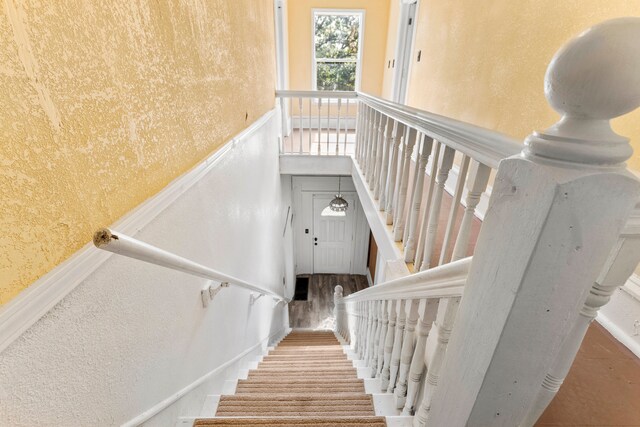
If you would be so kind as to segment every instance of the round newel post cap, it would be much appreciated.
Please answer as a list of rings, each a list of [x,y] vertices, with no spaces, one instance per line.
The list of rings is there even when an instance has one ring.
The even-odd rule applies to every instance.
[[[337,285],[334,289],[334,295],[337,296],[343,296],[343,287],[341,285]]]
[[[545,132],[537,132],[527,138],[525,155],[539,156],[555,160],[597,165],[610,165],[621,164],[633,154],[627,139],[614,133],[610,127],[609,120],[635,110],[640,104],[640,17],[629,17],[609,20],[590,28],[569,42],[558,51],[550,63],[545,76],[545,95],[551,106],[564,117]]]

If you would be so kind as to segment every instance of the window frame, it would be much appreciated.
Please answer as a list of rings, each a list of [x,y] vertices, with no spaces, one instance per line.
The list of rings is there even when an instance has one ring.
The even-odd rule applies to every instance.
[[[316,15],[358,15],[360,20],[358,32],[358,52],[356,60],[341,58],[337,59],[325,58],[319,58],[328,60],[320,62],[356,62],[356,68],[355,91],[360,91],[360,87],[362,70],[362,57],[364,46],[365,9],[342,9],[320,8],[313,8],[311,15],[311,50],[312,90],[318,91],[317,80],[317,68],[318,58],[316,58],[315,31]]]

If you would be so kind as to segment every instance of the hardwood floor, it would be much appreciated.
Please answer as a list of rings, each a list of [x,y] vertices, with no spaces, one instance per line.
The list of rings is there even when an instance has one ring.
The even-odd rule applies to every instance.
[[[368,284],[366,276],[342,274],[338,275],[328,274],[315,274],[310,276],[308,295],[308,301],[292,301],[289,305],[289,310],[290,326],[293,328],[307,328],[332,329],[334,325],[335,319],[333,313],[333,295],[335,286],[340,285],[343,287],[343,295],[345,296],[366,288]]]
[[[572,367],[564,383],[558,393],[536,425],[540,427],[555,426],[640,426],[640,360],[606,331],[600,324],[593,322],[588,331]]]

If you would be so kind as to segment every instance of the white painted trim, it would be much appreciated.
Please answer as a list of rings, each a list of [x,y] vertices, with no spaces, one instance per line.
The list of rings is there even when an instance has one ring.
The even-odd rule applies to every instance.
[[[325,8],[313,8],[311,12],[311,42],[312,62],[311,66],[312,74],[311,89],[317,91],[317,72],[315,50],[315,18],[316,14],[356,15],[360,15],[360,24],[358,38],[358,56],[356,62],[356,74],[355,89],[356,91],[360,90],[360,86],[362,73],[362,60],[364,48],[365,21],[366,15],[366,9],[347,9]]]
[[[616,299],[616,294],[612,295],[612,300],[597,313],[596,321],[602,325],[609,333],[638,357],[640,358],[640,344],[637,339],[627,331],[617,322],[608,317],[603,311],[614,312],[622,310],[626,311],[630,307],[624,308],[625,301],[636,308],[631,310],[635,313],[640,313],[640,276],[634,273],[619,290],[631,297],[629,298]]]
[[[640,276],[636,274],[633,274],[624,285],[620,289],[628,294],[640,303]]]
[[[77,252],[36,281],[11,301],[0,308],[0,352],[7,348],[10,344],[35,323],[109,258],[112,254],[95,248],[90,241]],[[113,224],[113,227],[126,234],[134,235],[202,178],[229,152],[241,141],[266,124],[275,115],[275,110],[271,110],[216,151],[204,161],[171,182],[162,190]],[[87,236],[89,241],[92,236]]]
[[[233,364],[237,362],[263,344],[268,344],[272,338],[279,335],[283,335],[287,333],[288,328],[283,328],[277,332],[261,340],[235,357],[222,364],[204,375],[172,395],[130,420],[122,424],[122,427],[131,427],[138,426],[170,406],[175,402],[203,383]]]
[[[386,219],[384,212],[380,211],[369,188],[369,184],[367,183],[358,166],[354,158],[350,158],[352,162],[352,167],[351,176],[366,217],[377,244],[379,253],[386,261],[403,258],[403,254],[395,243],[386,226]]]
[[[602,325],[609,333],[638,357],[640,358],[640,344],[639,344],[621,328],[617,324],[612,321],[605,315],[599,312],[596,319],[598,323]]]
[[[366,274],[366,276],[368,284],[370,287],[373,286],[373,279],[372,279],[369,267],[367,267]]]

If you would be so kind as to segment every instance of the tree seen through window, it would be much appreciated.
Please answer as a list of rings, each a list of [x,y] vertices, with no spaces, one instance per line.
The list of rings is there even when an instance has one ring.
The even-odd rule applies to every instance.
[[[356,89],[358,57],[359,52],[360,14],[344,14],[316,13],[314,33],[315,53],[316,89],[334,91],[352,91]]]

